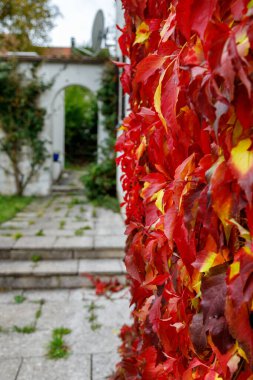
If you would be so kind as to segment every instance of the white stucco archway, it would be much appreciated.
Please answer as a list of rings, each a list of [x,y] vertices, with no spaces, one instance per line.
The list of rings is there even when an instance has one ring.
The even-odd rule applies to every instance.
[[[38,77],[45,82],[52,82],[52,86],[41,96],[40,103],[42,107],[46,109],[46,115],[43,136],[48,142],[47,147],[49,155],[44,167],[38,172],[26,189],[25,194],[42,195],[48,195],[51,191],[52,183],[59,175],[64,166],[65,135],[64,116],[64,89],[69,86],[76,85],[89,89],[92,93],[96,94],[100,86],[102,74],[106,60],[94,58],[73,57],[69,59],[50,58],[46,60],[44,57],[36,56],[26,57],[18,57],[20,69],[25,75],[29,75],[32,64],[39,63],[38,72]],[[9,194],[14,193],[15,187],[13,179],[8,176],[0,168],[0,192]],[[102,117],[99,113],[98,122],[98,146],[102,145],[103,141],[106,137],[103,125]],[[54,153],[59,154],[59,160],[54,163]],[[1,159],[5,159],[8,166],[8,160],[6,156]]]

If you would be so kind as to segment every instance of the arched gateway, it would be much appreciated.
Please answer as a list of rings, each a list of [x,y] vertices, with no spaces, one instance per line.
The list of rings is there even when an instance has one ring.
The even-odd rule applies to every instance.
[[[76,85],[81,86],[88,89],[94,93],[98,91],[105,62],[104,59],[80,57],[61,58],[34,56],[18,56],[20,70],[27,75],[33,63],[39,63],[38,76],[45,82],[53,81],[52,87],[42,95],[40,101],[42,107],[46,109],[46,115],[43,136],[48,142],[48,147],[49,157],[46,161],[44,167],[39,171],[25,190],[25,194],[42,195],[47,195],[51,192],[51,188],[54,180],[59,176],[64,167],[65,134],[64,111],[64,89],[69,86]],[[11,176],[6,174],[0,167],[0,193],[7,194],[14,193],[15,189],[14,180]],[[100,146],[105,137],[105,133],[103,128],[101,115],[98,116],[98,146]],[[7,157],[1,157],[6,163],[8,166],[8,161]]]

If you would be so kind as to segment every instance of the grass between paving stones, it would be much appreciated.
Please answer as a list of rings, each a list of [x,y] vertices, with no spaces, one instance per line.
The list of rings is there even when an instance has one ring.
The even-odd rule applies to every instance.
[[[65,220],[61,220],[59,223],[59,229],[62,229],[60,230],[64,229],[65,225],[66,225],[66,221]]]
[[[93,300],[88,306],[84,306],[88,309],[88,318],[87,318],[90,324],[91,330],[94,331],[95,331],[101,328],[102,326],[102,325],[98,323],[98,317],[96,313],[96,310],[100,308],[102,308],[102,306],[97,306]]]
[[[83,218],[83,217],[78,215],[76,216],[75,217],[76,221],[81,222],[87,222],[88,220],[87,218]]]
[[[12,235],[11,235],[13,239],[17,240],[23,237],[23,234],[19,232],[16,233]]]
[[[33,325],[28,325],[21,327],[15,325],[13,328],[14,331],[18,333],[25,334],[31,334],[35,332],[36,330],[36,326],[32,324]]]
[[[91,200],[91,203],[96,207],[100,207],[111,210],[112,211],[118,213],[120,213],[120,205],[118,199],[107,195],[103,196],[101,196],[94,200]]]
[[[75,236],[83,236],[85,233],[85,231],[90,230],[91,230],[91,227],[89,226],[85,226],[81,228],[76,230],[75,232]]]
[[[52,204],[56,198],[58,196],[54,195],[51,197],[50,198],[47,203],[46,202],[45,208],[49,208]]]
[[[7,196],[1,195],[0,198],[0,223],[2,223],[11,219],[14,218],[17,213],[23,210],[26,206],[30,204],[34,197],[30,197],[12,196]]]
[[[19,326],[15,325],[13,327],[13,331],[22,334],[31,334],[37,331],[37,325],[38,321],[42,314],[42,309],[45,302],[42,298],[41,300],[37,301],[34,301],[34,303],[38,303],[39,305],[37,310],[36,310],[33,322],[31,324],[23,326]],[[24,302],[25,298],[22,302],[17,302],[20,303]],[[14,298],[16,303],[16,298],[17,296]],[[21,301],[21,296],[20,299]]]
[[[42,260],[42,257],[39,255],[34,254],[33,256],[32,254],[31,260],[33,263],[37,263]]]
[[[56,360],[65,358],[70,355],[70,350],[69,346],[65,342],[63,337],[71,333],[70,329],[64,327],[60,327],[53,330],[52,335],[52,339],[49,343],[48,348],[47,357],[52,360]]]
[[[37,232],[36,232],[35,236],[39,236],[37,237],[41,236],[45,236],[45,234],[43,230],[44,229],[41,229]]]
[[[82,205],[87,204],[87,201],[83,199],[77,198],[72,198],[68,205],[69,210],[70,209],[74,207],[76,205]],[[84,210],[85,212],[85,209]]]
[[[0,326],[0,332],[1,334],[5,333],[9,333],[7,332],[9,331],[2,326]]]
[[[26,297],[25,297],[21,294],[19,295],[14,296],[14,302],[18,304],[19,304],[23,303],[26,299]]]

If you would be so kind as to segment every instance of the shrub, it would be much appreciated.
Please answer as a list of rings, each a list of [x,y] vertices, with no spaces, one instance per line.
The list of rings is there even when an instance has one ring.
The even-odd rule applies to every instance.
[[[96,158],[97,136],[97,101],[95,96],[90,93],[90,91],[78,86],[69,86],[65,92],[65,153],[67,162],[71,164],[81,164],[92,161]]]
[[[108,133],[108,137],[103,147],[100,147],[102,152],[102,160],[99,161],[88,166],[86,174],[82,178],[86,191],[87,196],[90,200],[94,200],[98,198],[102,198],[105,196],[116,196],[116,174],[115,153],[114,148],[116,135],[117,117],[117,71],[113,64],[106,64],[104,72],[101,81],[101,87],[98,93],[98,99],[101,101],[102,107],[101,111],[104,117],[104,126]]]
[[[2,166],[2,169],[9,175],[14,176],[17,194],[22,195],[27,186],[37,172],[43,165],[48,155],[46,147],[46,140],[42,138],[41,134],[44,126],[45,110],[38,105],[40,95],[50,87],[51,83],[44,83],[37,78],[37,67],[35,64],[31,70],[31,78],[29,79],[23,73],[18,71],[17,63],[13,61],[7,62],[0,62],[0,126],[2,133],[0,139],[0,151],[7,155],[10,161],[10,167]],[[24,169],[24,162],[28,162],[28,168]]]

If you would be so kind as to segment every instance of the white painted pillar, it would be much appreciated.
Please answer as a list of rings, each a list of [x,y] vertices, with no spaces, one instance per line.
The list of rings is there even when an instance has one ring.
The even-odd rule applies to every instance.
[[[98,101],[98,120],[97,139],[97,162],[100,163],[103,161],[104,157],[103,149],[107,146],[108,132],[105,128],[104,123],[104,117],[101,111],[102,105],[101,101]]]

